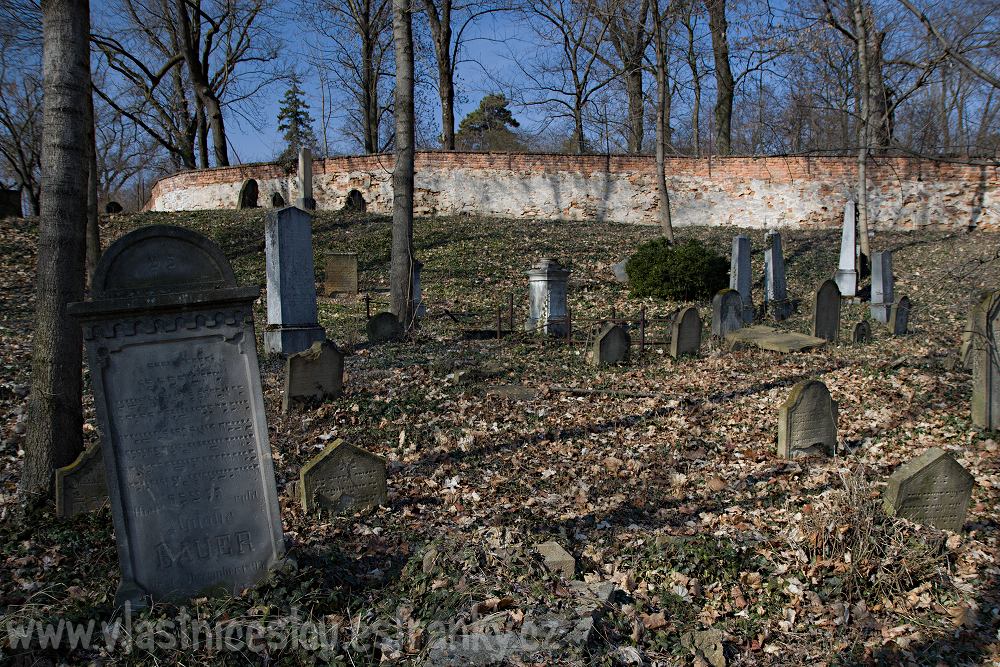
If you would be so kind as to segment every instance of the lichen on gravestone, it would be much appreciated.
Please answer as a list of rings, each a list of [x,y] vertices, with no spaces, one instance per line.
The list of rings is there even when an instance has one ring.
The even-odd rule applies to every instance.
[[[886,513],[954,532],[960,532],[964,523],[975,478],[950,455],[936,446],[902,465],[890,476],[884,495]]]

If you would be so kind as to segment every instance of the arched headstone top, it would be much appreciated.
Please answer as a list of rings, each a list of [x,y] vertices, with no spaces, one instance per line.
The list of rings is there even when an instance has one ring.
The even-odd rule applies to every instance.
[[[219,247],[205,236],[191,230],[171,225],[152,225],[135,230],[114,242],[102,256],[96,269],[92,290],[94,299],[107,299],[124,298],[143,295],[206,291],[236,287],[236,279],[229,262]]]

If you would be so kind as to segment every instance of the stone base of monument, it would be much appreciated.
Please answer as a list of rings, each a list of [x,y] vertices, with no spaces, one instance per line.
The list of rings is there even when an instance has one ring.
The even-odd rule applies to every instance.
[[[886,303],[882,304],[876,303],[870,303],[869,308],[872,319],[882,324],[887,324],[889,319],[892,303]]]
[[[299,353],[310,348],[314,342],[326,340],[325,330],[317,324],[297,327],[285,326],[264,330],[264,344],[265,354],[287,356]]]
[[[316,202],[315,198],[310,197],[308,198],[298,198],[296,201],[296,206],[301,209],[306,210],[316,210]]]
[[[858,275],[856,271],[838,269],[835,275],[834,279],[844,297],[852,297],[856,295],[857,291]]]

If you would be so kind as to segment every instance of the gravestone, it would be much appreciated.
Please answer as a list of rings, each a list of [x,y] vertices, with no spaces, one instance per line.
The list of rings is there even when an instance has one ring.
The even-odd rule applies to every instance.
[[[250,209],[258,207],[258,202],[259,190],[257,181],[253,179],[248,179],[242,185],[238,196],[237,209]]]
[[[380,457],[338,439],[303,466],[300,472],[299,487],[303,509],[307,512],[321,510],[335,513],[352,512],[388,504],[385,460]]]
[[[625,327],[611,323],[606,323],[599,331],[595,338],[590,354],[591,363],[596,366],[616,364],[627,361],[630,352],[631,340]]]
[[[612,272],[616,283],[627,284],[628,282],[628,276],[626,266],[629,258],[627,258],[612,265]]]
[[[672,334],[670,346],[670,354],[675,359],[685,355],[697,356],[700,352],[702,323],[696,307],[685,307],[677,314],[672,325]]]
[[[296,203],[298,207],[304,210],[316,210],[316,202],[313,196],[312,175],[312,158],[310,149],[304,147],[300,147],[298,157],[298,174],[299,198]]]
[[[974,478],[949,454],[936,447],[932,447],[921,455],[902,465],[890,476],[884,495],[885,512],[919,523],[931,525],[939,529],[960,533],[964,524],[974,482]]]
[[[101,257],[92,282],[92,301],[70,304],[67,312],[82,321],[121,571],[117,603],[184,598],[216,591],[236,593],[260,580],[285,551],[258,366],[252,308],[260,290],[255,287],[238,287],[231,267],[221,250],[204,236],[176,226],[154,225],[139,228],[113,243]]]
[[[770,230],[765,237],[765,296],[767,311],[775,321],[781,321],[787,319],[791,313],[791,304],[787,297],[787,289],[781,236],[776,230]]]
[[[912,309],[911,303],[909,297],[903,296],[896,302],[891,307],[889,319],[889,332],[894,336],[900,336],[909,333],[909,320]]]
[[[892,251],[878,251],[873,253],[872,270],[871,295],[869,310],[873,319],[883,324],[888,324],[891,308],[894,301],[894,279],[892,271]]]
[[[855,324],[852,335],[852,343],[867,343],[872,341],[873,337],[870,323],[866,320],[862,320]]]
[[[977,307],[975,328],[970,347],[973,373],[972,420],[975,425],[985,429],[1000,430],[1000,291],[996,291],[985,298]]]
[[[286,204],[285,200],[281,193],[277,192],[273,192],[271,196],[271,206],[276,209],[280,208],[284,208]]]
[[[795,385],[779,411],[777,456],[790,459],[800,456],[823,455],[832,455],[836,453],[837,439],[838,405],[832,398],[824,383],[814,380],[806,380]]]
[[[375,344],[383,343],[397,340],[402,336],[403,332],[402,326],[396,316],[389,312],[382,312],[369,319],[366,326],[366,332],[370,343]]]
[[[282,408],[286,413],[292,405],[299,403],[320,402],[340,395],[343,390],[344,355],[332,341],[316,341],[308,350],[289,356],[286,362],[284,388],[282,400]]]
[[[845,205],[839,261],[835,279],[843,297],[852,298],[856,296],[858,279],[857,266],[858,251],[857,246],[857,221],[856,202],[849,200]]]
[[[337,253],[327,252],[325,256],[325,277],[324,282],[325,292],[329,295],[339,294],[358,295],[358,258],[356,253]]]
[[[823,282],[816,290],[813,301],[813,314],[812,335],[832,342],[838,340],[839,336],[841,309],[841,295],[836,282],[828,279]]]
[[[713,298],[712,325],[712,335],[723,339],[727,334],[743,327],[743,307],[741,295],[735,290],[731,289],[722,289]]]
[[[752,297],[751,241],[747,235],[738,235],[733,238],[732,247],[730,277],[730,288],[738,291],[742,299],[743,307],[743,320],[746,325],[752,323],[754,318],[754,309]]]
[[[83,451],[72,464],[55,470],[55,498],[57,515],[63,517],[72,517],[78,514],[94,511],[104,506],[108,501],[108,496],[103,458],[99,443]]]
[[[536,332],[547,335],[564,336],[568,330],[567,285],[570,270],[563,267],[556,259],[542,258],[527,273],[529,280],[529,314],[525,324],[525,331]]]
[[[121,204],[116,201],[110,201],[105,205],[105,210],[106,214],[118,214],[122,213],[124,209]]]
[[[267,285],[267,304],[268,326],[264,333],[264,348],[267,354],[291,355],[309,348],[314,342],[325,340],[325,331],[317,323],[318,318],[312,245],[311,216],[302,210],[292,206],[267,213],[265,224],[265,250]]]
[[[963,368],[971,370],[973,365],[973,352],[977,338],[980,343],[986,340],[986,322],[984,309],[990,302],[990,291],[978,291],[974,296],[968,312],[967,320],[962,332],[961,344],[959,350],[959,360]]]
[[[345,200],[344,208],[349,211],[358,212],[365,212],[367,207],[366,203],[363,196],[360,191],[356,189],[352,189],[348,194]]]

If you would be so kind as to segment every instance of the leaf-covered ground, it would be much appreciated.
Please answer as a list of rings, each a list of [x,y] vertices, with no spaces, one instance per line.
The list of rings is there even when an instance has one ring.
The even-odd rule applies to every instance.
[[[667,325],[650,326],[651,347],[622,367],[594,369],[585,362],[584,340],[592,323],[613,313],[632,318],[643,305],[651,317],[665,317],[682,304],[635,299],[611,279],[610,266],[656,232],[650,228],[597,223],[516,221],[463,217],[417,220],[415,235],[428,314],[410,341],[373,347],[364,343],[365,300],[320,297],[321,320],[330,338],[349,350],[345,396],[316,409],[280,414],[281,362],[264,360],[262,377],[290,564],[235,599],[196,599],[184,612],[221,627],[276,624],[291,617],[332,627],[336,645],[274,642],[234,651],[151,642],[107,646],[12,649],[0,638],[0,660],[41,659],[77,663],[291,664],[467,663],[492,659],[513,664],[977,664],[1000,660],[997,490],[1000,466],[996,436],[976,429],[969,419],[971,375],[950,363],[975,290],[1000,287],[999,238],[976,234],[880,233],[875,246],[893,249],[898,292],[914,301],[910,335],[893,339],[878,325],[871,345],[843,343],[788,356],[757,350],[729,352],[708,341],[709,303],[697,304],[706,324],[702,357],[675,361],[666,354]],[[118,571],[109,511],[59,520],[48,507],[21,507],[16,497],[29,375],[36,225],[6,220],[0,243],[0,608],[3,633],[32,621],[111,621]],[[976,478],[964,534],[952,535],[884,516],[880,501],[884,481],[895,467],[933,445],[949,450]],[[307,517],[289,492],[301,466],[334,438],[342,438],[388,459],[390,507],[353,516]],[[499,307],[506,327],[508,296],[514,294],[516,329],[526,314],[526,268],[545,255],[571,265],[570,300],[577,335],[573,346],[518,334],[479,340],[463,335],[466,329],[495,329]],[[840,457],[789,462],[775,457],[778,408],[795,382],[821,378],[840,404]],[[264,284],[262,211],[139,215],[115,218],[104,226],[105,243],[141,224],[168,223],[193,227],[221,243],[243,283]],[[315,266],[321,279],[324,251],[356,251],[373,313],[386,307],[390,229],[387,218],[321,212],[314,221]],[[835,271],[840,239],[836,231],[784,232],[790,296],[802,302],[787,327],[808,333],[812,289]],[[572,581],[546,569],[533,547],[550,539],[559,543],[577,559]],[[734,228],[684,228],[679,238],[698,237],[727,256]],[[159,604],[136,620],[176,619],[178,608]],[[763,232],[752,231],[755,275],[762,276]],[[844,309],[842,338],[866,310],[852,305]],[[97,442],[92,408],[87,407],[87,438]],[[581,395],[560,390],[565,387],[606,391]],[[264,294],[257,307],[259,336],[264,316]]]

